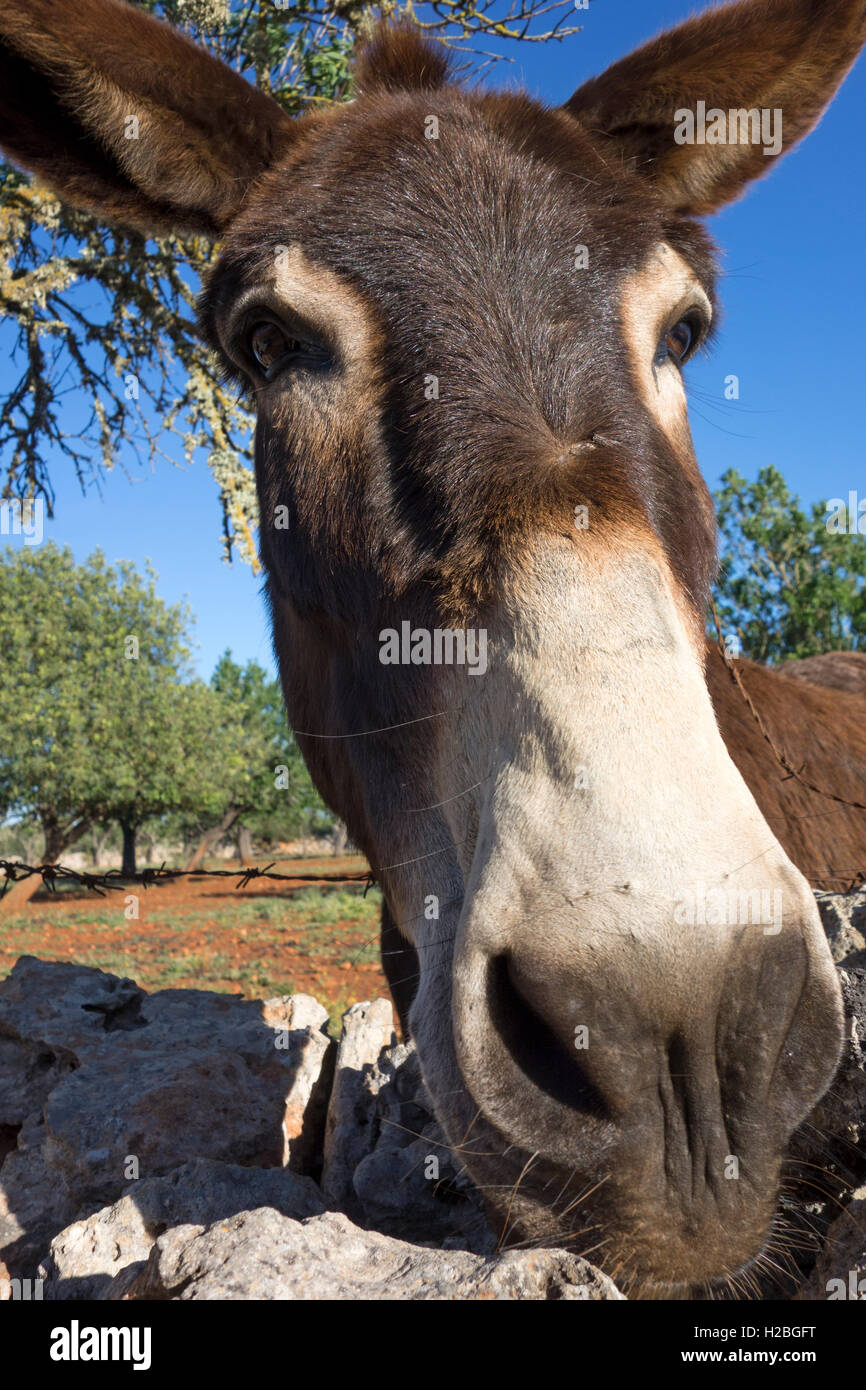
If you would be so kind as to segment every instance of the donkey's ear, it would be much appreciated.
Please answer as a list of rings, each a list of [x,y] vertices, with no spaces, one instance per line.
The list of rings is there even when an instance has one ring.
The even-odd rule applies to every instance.
[[[612,154],[652,181],[664,201],[679,212],[706,214],[739,195],[749,181],[765,173],[774,164],[774,155],[788,149],[815,125],[866,40],[866,0],[743,0],[691,20],[653,40],[578,89],[564,109],[609,142]],[[746,112],[766,112],[764,132],[753,144],[759,126]],[[724,111],[724,123],[712,115]],[[710,143],[722,136],[727,143]]]
[[[13,161],[38,174],[60,196],[115,220],[149,231],[160,229],[218,233],[237,212],[249,186],[291,142],[294,125],[278,104],[192,41],[151,16],[119,0],[2,0],[0,7],[0,146]]]

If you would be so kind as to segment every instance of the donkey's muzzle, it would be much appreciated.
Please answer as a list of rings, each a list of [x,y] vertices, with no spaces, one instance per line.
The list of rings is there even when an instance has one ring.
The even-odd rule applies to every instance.
[[[631,1275],[646,1284],[691,1285],[725,1276],[748,1264],[761,1250],[773,1217],[785,1144],[830,1082],[842,1041],[837,983],[814,939],[813,902],[807,893],[799,904],[809,923],[789,914],[779,925],[736,923],[672,933],[647,917],[641,931],[607,917],[602,929],[574,920],[572,951],[563,951],[563,925],[537,923],[524,939],[458,970],[455,1034],[461,1070],[483,1115],[508,1142],[545,1165],[545,1193],[537,1193],[538,1210],[527,1221],[555,1224],[548,1164],[569,1179],[569,1193],[583,1189],[591,1195],[568,1210],[588,1229],[604,1230],[605,1247],[627,1260]],[[524,1184],[524,1211],[532,1204],[532,1174]],[[471,1003],[466,990],[471,976],[476,982]]]

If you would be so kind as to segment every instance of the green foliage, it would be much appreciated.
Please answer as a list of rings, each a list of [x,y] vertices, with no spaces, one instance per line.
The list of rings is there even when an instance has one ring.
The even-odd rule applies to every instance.
[[[773,663],[834,650],[866,647],[866,544],[862,535],[828,529],[828,506],[817,502],[807,513],[775,467],[762,468],[755,483],[749,483],[733,469],[723,475],[721,490],[715,494],[722,545],[722,574],[716,590],[716,601],[724,635],[737,634],[742,654],[757,661]]]
[[[143,463],[204,455],[218,484],[223,508],[224,547],[255,567],[256,502],[250,462],[252,421],[233,391],[223,386],[206,350],[191,329],[200,280],[215,260],[217,248],[202,237],[145,236],[102,225],[96,217],[68,206],[11,167],[0,162],[0,311],[14,327],[7,339],[13,372],[11,388],[0,408],[0,460],[2,495],[53,500],[50,468],[71,465],[82,485],[94,483],[120,459]],[[376,8],[363,0],[138,0],[142,7],[183,28],[294,114],[320,103],[351,96],[351,59],[358,40],[375,15],[400,9],[390,0]],[[458,45],[491,35],[536,41],[576,32],[564,23],[572,12],[569,0],[447,0],[417,12],[408,4],[405,11],[423,29]],[[554,21],[548,29],[533,27],[539,15]]]
[[[239,808],[241,820],[255,839],[271,842],[292,838],[298,834],[329,829],[334,820],[324,806],[311,780],[287,721],[279,681],[269,679],[263,668],[251,660],[243,667],[237,666],[228,650],[220,659],[211,678],[211,686],[218,695],[229,701],[233,716],[245,738],[247,760],[245,766],[232,781],[232,801]],[[276,769],[285,769],[279,777]]]
[[[209,684],[191,678],[188,662],[189,613],[182,605],[166,606],[156,593],[151,569],[142,577],[130,562],[110,566],[99,551],[79,566],[69,550],[49,544],[37,549],[5,550],[0,561],[0,725],[4,732],[0,763],[0,817],[14,820],[16,844],[32,846],[33,825],[42,826],[48,858],[55,858],[92,827],[115,820],[133,829],[157,818],[200,830],[216,825],[233,810],[252,833],[269,841],[333,824],[313,787],[287,723],[279,687],[255,661],[242,668],[224,654]],[[277,786],[278,766],[287,770]]]
[[[250,746],[231,701],[220,696],[201,681],[177,685],[166,668],[138,669],[131,661],[116,718],[110,722],[99,752],[110,772],[110,787],[106,792],[106,813],[135,829],[147,820],[170,812],[219,819],[238,784],[244,785],[248,778]]]
[[[166,606],[155,593],[152,571],[142,578],[128,561],[111,567],[99,551],[77,566],[70,551],[50,544],[35,550],[5,551],[0,568],[0,644],[4,657],[0,678],[0,725],[4,732],[0,761],[0,817],[27,815],[39,818],[51,856],[75,841],[95,821],[116,816],[118,789],[128,795],[128,759],[135,757],[148,786],[146,795],[162,804],[168,795],[162,784],[168,776],[178,780],[180,772],[165,773],[150,764],[166,764],[164,706],[187,669],[186,629],[190,617],[182,606]],[[137,642],[137,661],[127,655]]]
[[[43,832],[38,820],[31,816],[24,816],[10,825],[0,826],[0,858],[20,860],[26,863],[34,863],[42,855],[43,841]]]

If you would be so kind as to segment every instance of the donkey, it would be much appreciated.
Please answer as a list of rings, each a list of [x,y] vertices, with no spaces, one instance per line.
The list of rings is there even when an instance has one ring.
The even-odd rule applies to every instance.
[[[581,86],[562,109],[455,83],[443,52],[403,26],[377,32],[359,58],[355,101],[294,119],[187,39],[119,0],[5,0],[1,13],[0,145],[64,197],[138,228],[194,231],[222,239],[221,258],[201,300],[201,326],[220,361],[254,399],[261,550],[285,701],[317,786],[369,858],[384,891],[384,956],[443,1128],[487,1201],[506,1242],[554,1243],[587,1253],[626,1287],[645,1297],[705,1290],[751,1267],[771,1239],[785,1145],[832,1079],[841,1044],[840,992],[811,891],[757,805],[722,740],[708,686],[703,613],[717,558],[713,509],[692,450],[681,367],[709,335],[715,308],[713,249],[697,218],[738,196],[775,158],[752,140],[751,109],[783,113],[785,149],[813,128],[866,38],[866,0],[743,0],[682,24]],[[433,632],[485,634],[486,664],[429,659]],[[728,142],[689,140],[683,111],[744,114]],[[407,625],[409,660],[382,661],[384,645]],[[125,117],[135,113],[141,138],[125,139]]]

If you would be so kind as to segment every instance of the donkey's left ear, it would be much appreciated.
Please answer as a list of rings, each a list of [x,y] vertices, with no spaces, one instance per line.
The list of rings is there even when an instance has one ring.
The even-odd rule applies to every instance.
[[[122,0],[0,0],[0,147],[13,161],[38,174],[60,196],[111,219],[150,231],[160,229],[218,234],[237,212],[250,185],[292,142],[296,125],[275,101],[179,32]]]
[[[691,20],[653,40],[578,89],[563,108],[606,141],[612,155],[652,181],[663,200],[677,212],[707,214],[737,196],[815,125],[866,41],[866,0],[743,0]],[[752,114],[763,114],[763,132]]]

